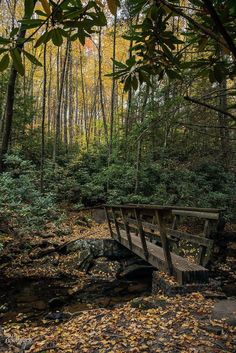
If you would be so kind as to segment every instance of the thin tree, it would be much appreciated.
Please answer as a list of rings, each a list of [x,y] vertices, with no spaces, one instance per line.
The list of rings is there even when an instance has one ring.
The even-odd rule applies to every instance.
[[[45,151],[45,126],[46,110],[46,106],[47,86],[47,44],[44,45],[43,62],[43,94],[42,111],[42,115],[41,134],[41,160],[40,179],[40,188],[42,194],[44,190],[44,171]]]

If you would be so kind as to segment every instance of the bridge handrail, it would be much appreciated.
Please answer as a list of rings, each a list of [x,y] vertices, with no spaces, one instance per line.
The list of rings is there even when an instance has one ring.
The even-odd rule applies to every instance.
[[[213,247],[214,242],[211,238],[212,222],[220,223],[223,216],[223,209],[211,208],[207,209],[205,208],[187,207],[138,204],[116,205],[110,205],[108,204],[103,206],[106,211],[108,223],[112,235],[113,233],[110,222],[114,223],[118,237],[119,237],[119,229],[121,228],[125,229],[130,246],[132,246],[129,233],[132,229],[139,233],[143,246],[144,252],[147,252],[146,241],[146,236],[160,236],[163,249],[165,253],[167,262],[169,261],[169,267],[171,267],[170,245],[170,241],[177,241],[184,240],[200,247],[198,261],[200,265],[206,265],[210,258],[210,254]],[[177,230],[177,224],[179,217],[193,217],[200,218],[205,220],[203,233],[197,235]],[[164,218],[166,215],[175,217],[171,228],[167,228],[165,224]],[[142,216],[150,216],[156,220],[151,223],[146,221]],[[112,217],[108,214],[110,209]],[[132,215],[130,218],[130,211]]]

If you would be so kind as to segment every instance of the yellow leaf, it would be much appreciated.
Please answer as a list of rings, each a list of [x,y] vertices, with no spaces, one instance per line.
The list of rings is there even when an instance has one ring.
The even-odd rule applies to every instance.
[[[120,4],[119,5],[119,0],[107,0],[107,3],[110,10],[113,15],[116,15],[117,9]]]
[[[49,17],[51,13],[51,12],[49,4],[47,0],[40,0],[41,3],[44,10]]]

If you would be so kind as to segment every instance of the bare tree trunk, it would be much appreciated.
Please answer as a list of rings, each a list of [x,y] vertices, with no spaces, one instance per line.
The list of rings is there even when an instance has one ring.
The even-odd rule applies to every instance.
[[[48,90],[48,125],[47,130],[49,134],[51,131],[51,126],[52,120],[51,122],[52,113],[51,115],[52,105],[51,97],[52,79],[52,54],[50,50],[49,61],[49,73]]]
[[[102,52],[101,33],[101,26],[99,30],[98,45],[98,55],[99,59],[98,63],[99,83],[100,102],[102,115],[105,140],[108,146],[108,131],[106,117],[104,103],[104,93],[103,89],[102,70]]]
[[[229,136],[228,121],[227,117],[221,112],[218,113],[219,124],[221,127],[219,131],[220,133],[221,148],[222,154],[222,158],[223,164],[226,169],[228,169],[230,160],[230,151]],[[226,79],[222,79],[224,80],[219,84],[221,92],[219,99],[219,106],[222,111],[227,111],[227,95],[226,91],[227,87]]]
[[[79,74],[79,64],[77,60],[76,62],[76,72],[75,95],[75,127],[76,125],[76,128],[79,123],[79,82],[78,78]]]
[[[65,83],[63,93],[63,106],[64,110],[63,115],[63,139],[67,152],[68,140],[68,102],[69,94],[68,96],[69,86],[68,76],[69,70],[69,64],[68,66],[69,61],[69,57],[67,65],[66,66],[65,79]]]
[[[62,102],[63,89],[64,85],[66,69],[68,55],[69,47],[69,40],[67,40],[65,56],[62,69],[60,82],[59,97],[58,95],[57,109],[55,133],[54,143],[53,156],[53,161],[55,165],[56,161],[58,153],[58,147],[61,129],[60,128]]]
[[[84,124],[84,126],[86,142],[87,150],[88,148],[88,125],[88,121],[87,123],[88,116],[86,100],[85,87],[84,81],[83,64],[81,47],[79,45],[80,59],[80,71],[81,77],[82,95],[83,113],[82,118],[83,116],[83,121],[81,125],[81,129],[82,128]]]
[[[68,59],[68,63],[69,79],[69,112],[68,110],[69,116],[69,141],[70,147],[73,143],[73,115],[74,111],[73,106],[74,101],[73,98],[73,68],[72,57],[71,48],[71,44],[70,42],[70,47]]]
[[[115,100],[115,86],[116,82],[114,76],[112,79],[112,83],[111,102],[111,111],[110,130],[110,134],[109,153],[109,159],[111,158],[113,141],[114,123],[114,118]],[[115,73],[115,69],[116,51],[116,44],[117,26],[117,15],[115,15],[114,22],[113,44],[113,66],[112,70],[113,74]]]
[[[43,94],[42,111],[42,115],[41,134],[41,161],[40,180],[40,188],[42,194],[44,190],[44,170],[45,150],[45,125],[46,105],[47,85],[47,63],[46,58],[47,50],[47,46],[45,43],[44,48],[44,66],[43,71],[44,75],[43,82]]]
[[[136,169],[135,184],[135,188],[134,192],[137,193],[139,188],[140,170],[141,161],[142,147],[143,135],[142,132],[138,140],[137,151]],[[140,109],[140,121],[142,125],[144,120],[144,116],[145,108],[147,103],[149,92],[149,85],[148,87],[147,85],[146,90],[143,103],[142,105],[142,109]]]
[[[3,133],[2,142],[0,153],[0,172],[4,172],[4,157],[5,155],[8,151],[12,129],[13,115],[14,104],[15,98],[15,90],[17,75],[18,74],[13,64],[10,71],[10,75],[7,88],[7,95],[5,113],[4,129]],[[18,37],[17,42],[19,43],[19,41],[25,37],[26,31],[21,28]],[[23,47],[23,44],[17,44],[17,48],[21,51]]]

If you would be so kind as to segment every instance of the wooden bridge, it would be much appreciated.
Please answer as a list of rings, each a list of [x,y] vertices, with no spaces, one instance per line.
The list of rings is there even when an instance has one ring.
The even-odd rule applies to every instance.
[[[205,267],[209,261],[214,241],[214,237],[217,233],[219,225],[221,225],[222,215],[222,211],[218,209],[211,209],[189,208],[152,205],[105,205],[106,216],[111,236],[120,243],[158,269],[173,275],[180,284],[208,282],[209,271]],[[194,220],[202,224],[203,228],[200,234],[196,235],[178,229],[182,218]],[[195,256],[195,261],[180,255],[184,247],[189,246],[192,252]]]

